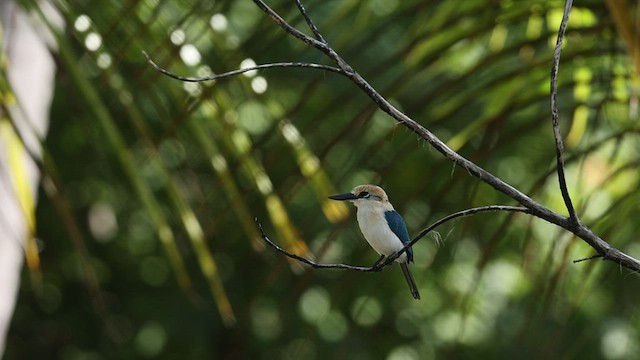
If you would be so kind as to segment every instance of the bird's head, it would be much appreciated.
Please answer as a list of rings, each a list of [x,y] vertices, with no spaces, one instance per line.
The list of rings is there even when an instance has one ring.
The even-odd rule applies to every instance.
[[[329,196],[330,199],[342,201],[350,201],[354,203],[354,205],[358,207],[363,206],[372,206],[389,203],[387,194],[385,192],[381,187],[374,185],[370,185],[360,185],[355,187],[352,191],[348,193]]]

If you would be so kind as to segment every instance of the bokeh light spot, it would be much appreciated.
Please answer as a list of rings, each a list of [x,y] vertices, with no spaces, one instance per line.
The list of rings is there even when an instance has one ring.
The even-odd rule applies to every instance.
[[[228,26],[228,21],[226,17],[222,14],[215,14],[211,17],[210,21],[210,25],[213,30],[218,32],[222,32],[226,30]]]
[[[74,23],[74,27],[77,31],[81,32],[85,32],[86,31],[90,28],[91,24],[91,20],[90,19],[87,15],[83,14],[77,17]]]
[[[366,327],[371,326],[375,324],[381,319],[382,315],[382,307],[378,299],[368,296],[363,296],[356,299],[353,304],[351,308],[351,317],[358,325]]]
[[[102,45],[102,38],[99,34],[95,32],[91,32],[86,36],[85,41],[85,46],[88,50],[93,51],[95,51],[99,49]]]
[[[638,350],[640,350],[637,338],[637,334],[632,334],[632,330],[626,325],[621,322],[616,321],[607,326],[601,340],[601,353],[605,359],[628,359],[631,354],[637,354]]]
[[[407,346],[400,346],[392,350],[387,357],[387,360],[417,360],[421,359],[419,354],[413,347]]]
[[[346,320],[344,316],[339,312],[334,310],[335,311],[330,311],[328,315],[317,323],[319,334],[323,339],[327,341],[334,342],[342,340],[346,336],[348,329],[348,325]]]
[[[142,326],[135,339],[135,345],[138,352],[142,356],[151,358],[157,356],[163,349],[165,345],[167,336],[166,332],[162,326],[155,322],[149,322]]]
[[[186,39],[186,35],[184,31],[180,29],[177,29],[170,33],[170,41],[175,45],[179,46],[183,44]]]
[[[329,313],[330,306],[330,300],[328,292],[324,288],[318,287],[313,287],[306,291],[301,297],[299,303],[299,310],[302,317],[308,322],[314,324]]]
[[[106,53],[101,53],[97,58],[96,62],[98,66],[102,69],[105,69],[109,67],[112,63],[112,59],[110,55]]]
[[[186,65],[191,66],[195,66],[199,64],[201,60],[201,54],[195,46],[191,44],[184,44],[180,49],[180,56],[182,60]]]
[[[113,236],[118,232],[118,226],[115,211],[111,205],[103,202],[96,202],[90,208],[88,214],[88,222],[91,233],[95,239],[101,242],[105,242],[113,238]]]
[[[282,326],[280,316],[275,302],[268,299],[261,299],[255,303],[251,310],[251,319],[253,331],[257,337],[266,340],[272,340],[277,338],[281,334]]]
[[[251,86],[253,91],[257,94],[261,94],[267,91],[268,85],[267,81],[264,77],[258,76],[251,81]]]
[[[240,69],[245,69],[254,67],[257,65],[253,59],[249,58],[243,60],[240,64]],[[252,77],[256,76],[257,72],[257,70],[251,70],[244,73],[242,74],[247,77]]]

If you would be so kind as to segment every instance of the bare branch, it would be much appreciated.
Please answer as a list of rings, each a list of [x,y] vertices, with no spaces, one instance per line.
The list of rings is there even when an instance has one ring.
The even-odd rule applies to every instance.
[[[492,212],[499,211],[514,212],[531,213],[529,209],[522,207],[495,205],[485,206],[467,209],[451,214],[437,221],[423,230],[413,239],[394,255],[388,257],[382,265],[385,266],[393,261],[419,240],[439,226],[447,222],[457,218],[469,216],[482,212]]]
[[[287,23],[261,0],[253,1],[282,28],[286,31],[307,44],[320,50],[335,62],[342,71],[342,74],[346,76],[359,87],[377,104],[379,108],[404,125],[419,136],[424,139],[439,152],[452,161],[497,190],[509,196],[532,211],[531,213],[555,224],[566,228],[566,218],[542,206],[517,189],[485,170],[448,147],[445,143],[427,129],[397,109],[334,51],[328,44],[322,43],[302,33]]]
[[[286,32],[310,46],[314,47],[322,52],[334,61],[343,71],[347,76],[352,75],[355,73],[351,67],[337,54],[333,48],[323,41],[317,40],[303,33],[287,23],[284,19],[261,0],[253,0],[255,4],[273,20]],[[306,23],[315,28],[314,33],[319,30],[313,24],[305,11],[302,13],[305,19],[309,18]],[[301,12],[305,9],[300,5],[299,8]],[[371,90],[375,91],[371,86]]]
[[[297,6],[300,12],[303,16],[309,27],[318,41],[326,44],[327,43],[318,29],[309,16],[305,9],[300,0],[295,0]]]
[[[595,255],[579,259],[573,260],[573,263],[577,263],[579,262],[586,261],[598,258],[603,258],[603,256],[599,254],[597,254]]]
[[[526,213],[530,213],[529,209],[521,207],[494,205],[467,209],[451,214],[437,221],[422,231],[409,243],[396,253],[386,257],[382,256],[370,267],[355,266],[346,264],[321,264],[295,254],[289,252],[283,249],[271,241],[265,233],[257,217],[255,219],[262,238],[266,242],[277,251],[288,257],[299,261],[309,265],[315,268],[321,268],[344,269],[365,272],[376,272],[389,265],[410,247],[430,232],[434,230],[439,226],[454,219],[468,216],[483,212],[494,211],[521,212]]]
[[[327,47],[324,41],[317,40],[303,33],[294,27],[287,23],[284,19],[261,0],[253,0],[256,5],[264,12],[286,32],[310,46],[312,46],[326,53]],[[308,17],[305,10],[303,14],[305,17],[305,21]],[[315,35],[317,29],[313,30]],[[301,6],[300,4],[299,10]]]
[[[640,272],[640,261],[614,248],[598,236],[590,229],[579,222],[570,202],[569,211],[574,215],[567,218],[555,212],[535,201],[519,190],[462,156],[450,148],[441,140],[427,129],[397,109],[347,63],[328,45],[312,38],[293,28],[261,0],[253,1],[282,28],[295,37],[323,52],[336,63],[346,76],[365,92],[377,105],[383,111],[425,140],[434,148],[444,156],[471,174],[500,192],[510,197],[528,209],[528,213],[568,230],[583,240],[592,247],[604,258],[615,262],[636,272]],[[572,1],[568,0],[563,17],[561,32],[563,35]],[[564,177],[564,170],[559,178],[565,183],[561,188],[566,201],[568,194]],[[560,162],[564,161],[562,148],[560,148]],[[555,77],[557,80],[557,65]],[[562,145],[561,138],[557,137]],[[565,170],[562,166],[557,167]]]
[[[441,140],[427,129],[397,109],[335,52],[330,46],[308,36],[293,28],[261,0],[253,1],[282,28],[295,37],[323,52],[334,61],[347,77],[376,103],[380,109],[388,114],[397,121],[425,140],[434,148],[444,156],[471,174],[500,192],[510,197],[528,209],[529,213],[567,230],[582,239],[606,259],[613,261],[636,272],[640,272],[640,260],[633,258],[614,248],[573,217],[566,218],[535,201],[519,190],[459,154],[450,148]],[[566,28],[566,20],[563,20],[564,25]]]
[[[640,272],[640,261],[614,248],[579,221],[569,197],[564,174],[564,151],[558,123],[557,108],[557,76],[560,52],[572,1],[567,0],[554,57],[552,69],[552,113],[558,165],[558,171],[561,191],[570,215],[568,218],[561,215],[538,203],[522,192],[451,149],[445,143],[423,126],[396,108],[374,88],[344,60],[340,57],[336,51],[319,36],[319,32],[298,0],[295,3],[314,33],[320,40],[308,36],[287,23],[284,19],[261,0],[253,0],[256,5],[287,33],[302,41],[306,44],[319,50],[336,63],[337,67],[333,67],[315,64],[295,63],[282,63],[261,65],[254,68],[239,70],[206,78],[207,80],[236,75],[243,72],[268,67],[300,67],[319,68],[335,72],[347,77],[376,103],[379,108],[423,139],[444,156],[471,174],[500,192],[510,197],[526,208],[526,210],[516,210],[531,214],[567,230],[583,240],[592,247],[605,259],[613,261],[636,272]],[[353,268],[343,264],[317,264],[311,260],[299,258],[299,260],[315,267],[322,267]],[[159,67],[148,59],[157,70],[176,79],[184,81],[202,81],[201,79],[180,77]],[[264,234],[263,238],[275,248],[290,257],[297,258],[272,244]],[[367,268],[357,267],[361,271],[374,271]]]
[[[289,252],[285,250],[271,241],[265,233],[262,226],[257,217],[253,220],[255,220],[263,240],[277,251],[292,259],[302,262],[311,266],[314,268],[319,268],[324,269],[328,268],[335,269],[345,269],[366,272],[379,271],[382,267],[367,267],[355,266],[344,264],[320,264],[315,262],[311,260]]]
[[[339,68],[331,66],[313,63],[291,62],[272,63],[262,64],[255,66],[231,71],[219,74],[215,74],[202,77],[186,77],[175,74],[161,67],[155,63],[145,51],[142,52],[151,66],[155,69],[165,75],[180,81],[191,82],[199,82],[217,80],[256,70],[272,68],[288,68],[292,67],[301,68],[309,68],[329,71],[344,75],[344,72]]]
[[[557,170],[560,190],[567,209],[569,213],[569,219],[575,225],[579,225],[580,222],[573,205],[568,190],[564,170],[564,149],[562,137],[560,130],[557,102],[557,85],[558,71],[564,35],[572,5],[572,0],[567,0],[564,11],[563,16],[558,33],[553,59],[550,80],[551,78],[551,106],[553,130],[555,141],[556,150]]]

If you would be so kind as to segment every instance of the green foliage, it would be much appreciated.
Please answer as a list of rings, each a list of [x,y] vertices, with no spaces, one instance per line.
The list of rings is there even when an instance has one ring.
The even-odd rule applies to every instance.
[[[56,197],[41,193],[37,214],[43,277],[42,287],[31,287],[26,273],[8,340],[6,359],[53,357],[62,359],[175,358],[354,359],[527,358],[640,359],[640,319],[638,278],[608,262],[595,261],[573,264],[571,260],[594,254],[588,246],[560,229],[524,214],[484,214],[447,224],[416,244],[414,274],[424,299],[414,302],[396,265],[377,274],[307,269],[264,247],[252,218],[259,217],[273,240],[293,252],[325,262],[371,265],[378,257],[360,236],[352,209],[326,199],[327,195],[347,191],[359,183],[377,183],[385,188],[413,234],[451,212],[475,206],[514,203],[449,162],[414,135],[379,111],[354,85],[333,73],[302,69],[273,69],[208,83],[181,83],[159,74],[144,61],[143,49],[161,66],[188,77],[235,70],[245,64],[284,61],[325,61],[321,54],[286,35],[250,1],[151,0],[127,2],[53,1],[68,23],[58,38],[59,69],[50,130],[46,143],[48,169],[55,169],[60,196],[68,202],[79,233],[74,235],[63,224]],[[395,105],[468,158],[557,212],[566,213],[557,184],[549,99],[549,72],[563,1],[319,1],[303,2],[325,37],[345,59]],[[562,131],[566,135],[568,187],[583,221],[614,246],[638,258],[637,230],[638,196],[637,78],[604,3],[590,0],[574,4],[560,65],[558,101]],[[269,1],[270,5],[292,24],[306,32],[304,21],[292,1]],[[86,251],[71,240],[78,234]]]

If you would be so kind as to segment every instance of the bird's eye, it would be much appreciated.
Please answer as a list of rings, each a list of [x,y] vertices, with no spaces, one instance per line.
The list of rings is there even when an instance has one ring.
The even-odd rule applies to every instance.
[[[360,192],[358,196],[360,198],[368,198],[370,196],[369,192],[365,191],[361,192]]]

